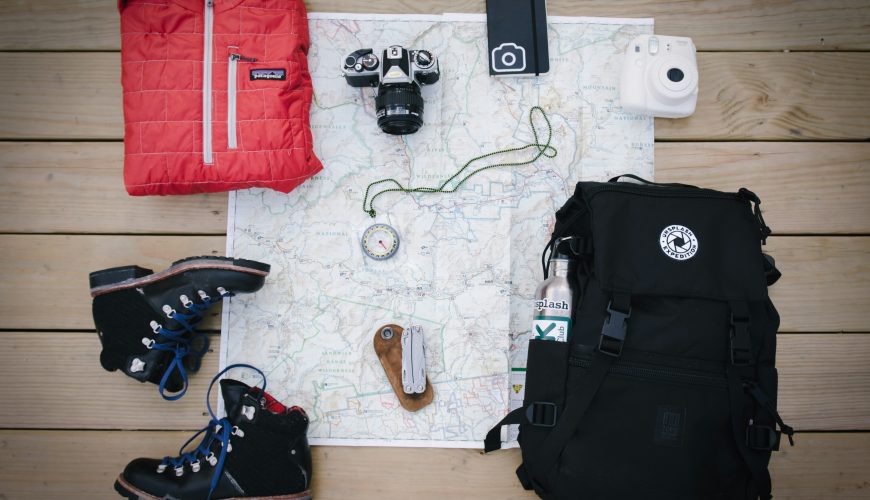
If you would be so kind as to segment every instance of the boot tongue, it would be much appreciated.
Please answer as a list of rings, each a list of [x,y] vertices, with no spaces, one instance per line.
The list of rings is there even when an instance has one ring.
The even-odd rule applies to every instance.
[[[246,411],[250,413],[250,406],[255,412],[260,410],[260,404],[257,396],[261,391],[251,387],[244,383],[233,379],[222,379],[220,382],[221,391],[228,419],[235,424],[241,415]]]
[[[287,408],[267,393],[263,392],[259,387],[252,387],[239,381],[231,379],[222,379],[220,383],[223,398],[228,418],[233,424],[237,424],[241,418],[251,421],[256,419],[256,414],[264,410],[274,414],[283,414],[288,412]]]

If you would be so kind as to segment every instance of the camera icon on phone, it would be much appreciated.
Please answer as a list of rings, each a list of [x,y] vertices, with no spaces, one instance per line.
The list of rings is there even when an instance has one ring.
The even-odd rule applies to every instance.
[[[525,70],[526,66],[526,57],[525,48],[514,43],[505,42],[491,51],[491,67],[494,72],[520,72]]]

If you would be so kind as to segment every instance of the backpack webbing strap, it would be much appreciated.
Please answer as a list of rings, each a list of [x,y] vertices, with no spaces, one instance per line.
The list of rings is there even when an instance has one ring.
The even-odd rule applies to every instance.
[[[485,438],[484,445],[484,454],[501,448],[501,428],[506,425],[520,424],[525,422],[524,416],[527,407],[523,406],[524,407],[517,408],[508,413],[505,417],[489,430]]]
[[[578,370],[573,373],[569,381],[565,408],[556,425],[543,441],[536,449],[524,454],[524,465],[533,483],[540,484],[545,484],[545,479],[556,464],[563,450],[570,438],[578,428],[584,415],[605,378],[616,357],[596,351],[587,369],[582,371]]]
[[[771,480],[767,465],[767,460],[764,454],[755,452],[749,449],[746,440],[747,421],[745,414],[745,398],[742,379],[739,372],[741,367],[729,365],[726,370],[728,383],[729,403],[730,401],[732,431],[739,454],[748,468],[759,494],[761,500],[768,500],[772,498],[771,493],[772,489]]]
[[[744,366],[754,364],[752,353],[752,349],[750,331],[750,311],[747,303],[742,301],[733,301],[729,303],[731,311],[730,322],[731,322],[730,337],[730,357],[731,365]]]
[[[570,376],[567,386],[567,394],[564,409],[556,425],[537,449],[524,454],[524,466],[532,482],[537,485],[546,484],[546,477],[556,464],[565,446],[579,427],[583,417],[606,377],[612,365],[621,352],[621,345],[618,353],[605,352],[600,349],[596,350],[586,370],[575,370]],[[625,316],[630,312],[630,295],[626,293],[614,293],[608,310],[614,310]],[[605,329],[610,319],[605,321]]]

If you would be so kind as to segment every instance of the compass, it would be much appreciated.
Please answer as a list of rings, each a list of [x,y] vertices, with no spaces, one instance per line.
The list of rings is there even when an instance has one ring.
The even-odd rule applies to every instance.
[[[361,242],[364,253],[375,260],[384,260],[393,256],[398,249],[399,243],[399,236],[396,230],[387,224],[374,224],[365,230]]]

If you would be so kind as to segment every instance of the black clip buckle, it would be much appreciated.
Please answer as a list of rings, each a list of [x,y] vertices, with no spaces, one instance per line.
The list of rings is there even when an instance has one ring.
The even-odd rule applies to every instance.
[[[769,426],[749,424],[746,430],[746,444],[750,449],[764,451],[779,451],[780,433],[773,428]]]
[[[533,425],[541,427],[555,427],[558,415],[558,409],[557,405],[551,402],[534,402],[528,406],[525,413],[527,420]]]
[[[731,330],[730,341],[731,361],[733,365],[744,366],[750,364],[751,360],[751,341],[749,331],[749,319],[736,317],[732,312],[731,319]]]
[[[623,312],[612,308],[612,300],[607,307],[607,311],[609,314],[605,319],[602,330],[598,348],[604,354],[616,357],[620,356],[627,332],[627,320],[631,315],[631,309],[627,312]]]

